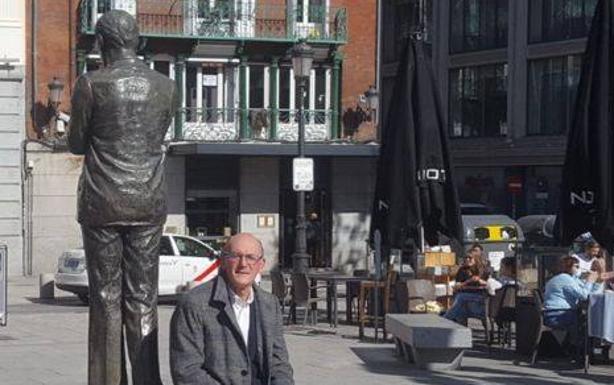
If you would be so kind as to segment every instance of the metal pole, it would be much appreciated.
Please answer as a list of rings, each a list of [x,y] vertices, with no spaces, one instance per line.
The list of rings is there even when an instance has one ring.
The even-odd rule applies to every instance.
[[[374,257],[375,261],[375,286],[373,295],[374,301],[374,339],[377,344],[379,337],[378,333],[379,323],[379,284],[381,280],[382,276],[381,271],[382,264],[381,247],[381,234],[379,230],[376,230],[374,236],[374,241],[375,253]]]
[[[6,326],[7,324],[8,312],[7,307],[8,275],[7,271],[8,267],[8,249],[7,245],[0,244],[0,326]]]
[[[295,273],[303,273],[307,271],[309,267],[309,257],[306,252],[306,235],[305,212],[305,191],[297,191],[296,235],[295,240],[295,252],[293,256],[294,266]],[[304,99],[306,79],[303,77],[299,77],[299,95],[298,124],[298,155],[300,158],[304,157],[305,138],[304,115]]]

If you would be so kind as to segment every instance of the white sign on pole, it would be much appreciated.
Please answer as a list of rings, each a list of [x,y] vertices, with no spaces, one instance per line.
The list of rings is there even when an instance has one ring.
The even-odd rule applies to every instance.
[[[314,164],[312,158],[293,158],[293,185],[294,191],[313,191],[314,185]]]
[[[202,77],[202,82],[203,86],[217,86],[217,75],[205,74],[203,74]]]

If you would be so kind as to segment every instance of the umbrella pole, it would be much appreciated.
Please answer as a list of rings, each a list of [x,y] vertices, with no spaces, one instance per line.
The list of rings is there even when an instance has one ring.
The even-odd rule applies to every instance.
[[[376,230],[374,237],[375,255],[374,254],[375,270],[375,286],[373,295],[374,297],[374,329],[375,343],[379,342],[378,341],[379,311],[379,285],[381,278],[381,265],[382,261],[381,254],[381,234],[379,230]]]
[[[426,249],[425,235],[424,231],[424,227],[421,223],[420,228],[420,251],[423,255],[425,253]]]

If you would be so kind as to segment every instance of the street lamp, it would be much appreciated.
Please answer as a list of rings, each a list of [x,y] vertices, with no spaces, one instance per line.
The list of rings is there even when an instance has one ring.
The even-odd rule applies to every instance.
[[[377,118],[376,112],[378,108],[378,92],[374,85],[370,85],[368,89],[364,94],[373,124],[376,124],[376,116]]]
[[[48,100],[48,104],[56,111],[61,102],[62,93],[64,88],[64,84],[55,76],[52,81],[48,85],[49,93]]]
[[[49,130],[48,135],[54,137],[58,134],[63,134],[65,131],[64,125],[64,121],[60,117],[59,106],[61,102],[64,85],[61,80],[56,77],[54,77],[50,83],[48,83],[49,94],[48,99],[48,105],[51,110],[52,115],[49,121]]]
[[[314,52],[312,48],[303,40],[294,46],[292,50],[292,62],[295,79],[299,87],[299,104],[297,116],[298,120],[298,160],[304,159],[305,135],[305,121],[304,112],[305,90],[307,82],[309,78],[313,62]],[[310,257],[306,251],[306,232],[305,209],[305,188],[301,188],[296,180],[292,182],[297,193],[296,235],[295,238],[295,252],[292,257],[293,259],[293,271],[296,273],[303,273],[308,270]],[[298,164],[295,159],[293,174],[294,179],[298,173],[296,170]],[[310,175],[313,177],[313,168]]]

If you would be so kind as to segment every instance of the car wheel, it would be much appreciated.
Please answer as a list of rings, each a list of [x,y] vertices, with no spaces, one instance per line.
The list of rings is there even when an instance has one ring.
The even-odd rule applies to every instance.
[[[78,298],[85,304],[88,305],[89,303],[89,294],[83,293],[82,294],[78,294]]]

